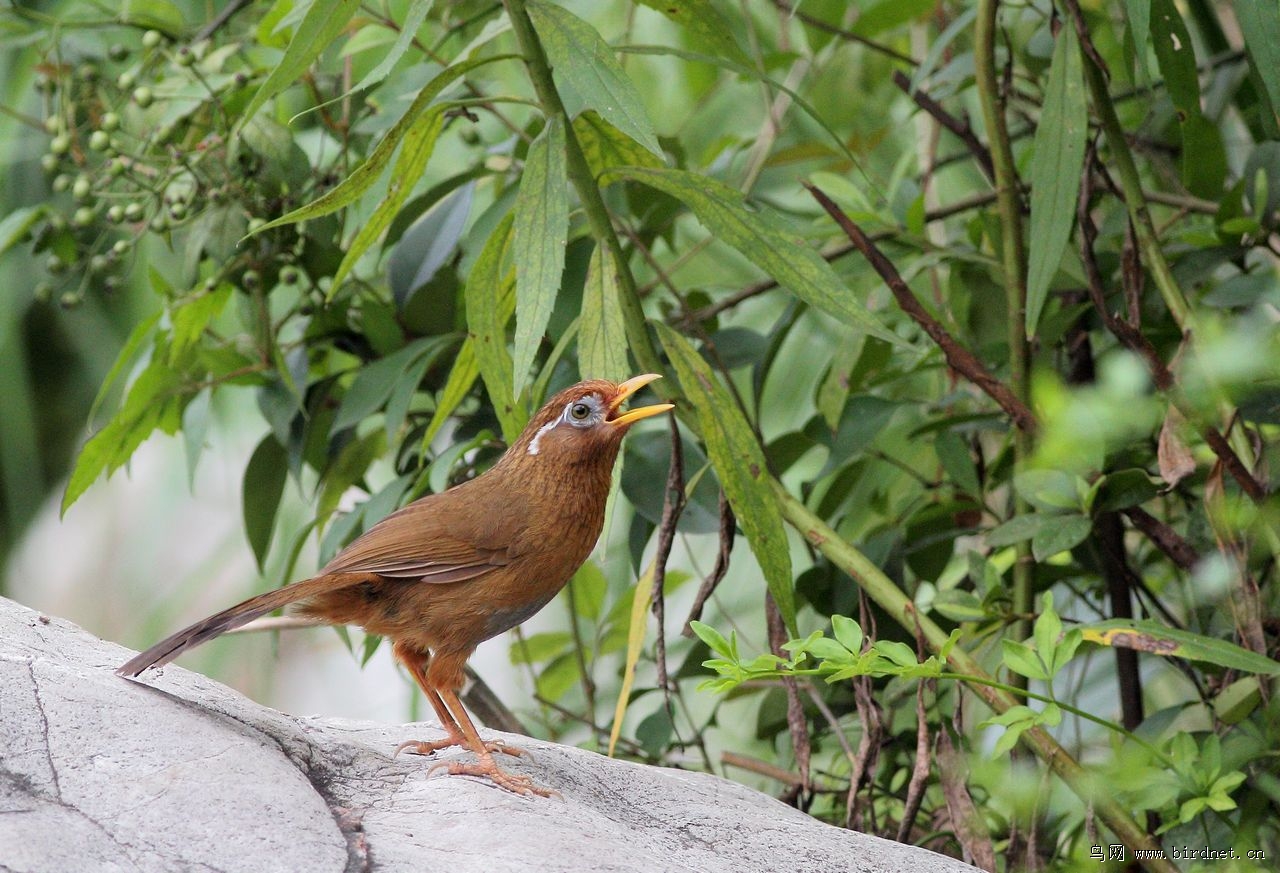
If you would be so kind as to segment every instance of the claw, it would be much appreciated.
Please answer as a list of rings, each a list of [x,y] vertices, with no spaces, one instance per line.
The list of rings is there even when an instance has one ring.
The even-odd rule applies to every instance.
[[[473,751],[462,736],[455,737],[451,736],[445,739],[434,741],[422,741],[412,740],[401,743],[394,751],[393,758],[403,752],[411,750],[412,754],[426,756],[450,747],[457,747]],[[490,753],[500,753],[515,757],[527,757],[532,761],[532,756],[528,751],[516,746],[511,746],[500,740],[483,742],[484,750]]]
[[[563,801],[563,796],[557,791],[539,786],[527,775],[510,773],[498,767],[492,757],[486,754],[474,763],[468,763],[452,761],[439,762],[431,767],[428,772],[428,778],[437,770],[446,769],[449,774],[481,777],[488,780],[498,787],[521,796],[555,797]]]

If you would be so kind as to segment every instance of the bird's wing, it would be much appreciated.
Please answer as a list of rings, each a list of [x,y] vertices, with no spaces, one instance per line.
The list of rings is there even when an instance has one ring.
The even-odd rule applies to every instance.
[[[368,572],[391,578],[414,579],[434,583],[457,582],[475,578],[510,563],[519,550],[514,532],[499,529],[503,521],[506,526],[523,521],[519,512],[504,511],[499,519],[471,511],[460,501],[445,502],[436,499],[444,495],[431,495],[407,506],[385,518],[341,551],[322,569],[321,574]]]

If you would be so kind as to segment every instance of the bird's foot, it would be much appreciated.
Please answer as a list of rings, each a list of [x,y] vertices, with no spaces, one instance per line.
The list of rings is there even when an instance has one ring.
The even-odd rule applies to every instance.
[[[484,778],[501,788],[522,796],[554,797],[563,800],[563,796],[557,791],[539,786],[529,776],[510,773],[500,768],[490,754],[486,753],[473,763],[451,761],[441,762],[432,766],[428,772],[429,776],[438,770],[447,769],[448,774],[475,776]]]
[[[434,741],[421,741],[413,740],[404,742],[396,748],[393,757],[407,751],[417,755],[431,755],[438,751],[455,746],[466,749],[470,748],[462,735],[452,733],[446,739]],[[498,752],[515,757],[531,757],[527,751],[515,746],[511,746],[500,740],[488,741],[483,744],[485,750],[490,753]]]

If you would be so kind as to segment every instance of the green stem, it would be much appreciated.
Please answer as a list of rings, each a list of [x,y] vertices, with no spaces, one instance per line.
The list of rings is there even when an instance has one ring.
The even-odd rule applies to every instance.
[[[784,518],[833,564],[852,577],[863,591],[907,631],[923,638],[931,651],[938,653],[950,637],[941,627],[918,611],[914,603],[864,554],[847,542],[775,479],[769,479]],[[1020,740],[1086,803],[1091,804],[1099,817],[1120,840],[1132,848],[1157,850],[1159,846],[1123,807],[1106,794],[1095,791],[1090,777],[1077,761],[1042,727],[1027,729]],[[986,673],[969,653],[955,645],[947,655],[947,663],[957,673],[964,674],[973,685],[975,693],[995,712],[1004,713],[1017,704],[1017,698]],[[1166,859],[1146,859],[1146,868],[1161,873],[1178,873],[1178,868]]]
[[[617,269],[620,300],[631,350],[642,371],[661,373],[664,368],[647,326],[636,283],[598,186],[572,126],[572,122],[557,91],[550,65],[528,13],[525,0],[504,0],[517,42],[520,47],[535,91],[544,113],[548,116],[557,115],[563,118],[566,135],[567,174],[577,193],[592,232],[598,243],[608,248]]]
[[[1029,375],[1029,351],[1026,339],[1026,280],[1027,260],[1023,236],[1021,185],[1018,177],[1003,105],[999,95],[999,81],[995,58],[998,0],[980,0],[975,23],[975,78],[993,165],[1001,230],[1001,250],[1007,309],[1007,332],[1010,366],[1009,385],[1015,396],[1025,405],[1030,406]],[[1030,636],[1033,611],[1033,558],[1029,541],[1023,541],[1015,546],[1016,559],[1012,569],[1012,612],[1017,617],[1012,628],[1012,639],[1021,640]],[[1012,433],[1015,471],[1023,470],[1033,450],[1032,434],[1016,429]],[[1030,512],[1030,505],[1015,491],[1014,513],[1021,516]]]
[[[1104,74],[1095,64],[1081,39],[1081,51],[1087,86],[1101,127],[1106,136],[1113,169],[1118,177],[1126,207],[1129,214],[1143,259],[1172,316],[1184,335],[1192,331],[1193,319],[1190,307],[1168,264],[1158,239],[1142,187],[1140,175],[1124,131],[1109,95]],[[1080,8],[1074,4],[1067,4],[1074,14]],[[1084,22],[1075,22],[1079,31],[1083,33]]]

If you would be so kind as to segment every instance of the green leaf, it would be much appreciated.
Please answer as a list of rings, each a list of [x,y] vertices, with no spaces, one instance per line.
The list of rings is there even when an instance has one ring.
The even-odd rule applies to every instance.
[[[342,31],[360,6],[360,0],[314,0],[295,32],[282,59],[259,88],[241,115],[245,121],[252,118],[267,100],[275,96],[298,80],[318,56]]]
[[[575,573],[569,583],[573,598],[573,608],[576,615],[591,621],[597,620],[600,616],[608,586],[607,580],[598,565],[589,559]]]
[[[211,292],[201,292],[185,299],[171,313],[172,327],[168,352],[168,363],[179,367],[185,356],[196,344],[212,320],[218,316],[231,297],[232,287],[230,283],[224,282]]]
[[[1090,518],[1082,515],[1051,516],[1051,521],[1039,529],[1032,538],[1032,550],[1034,558],[1038,562],[1070,549],[1082,542],[1088,537],[1092,529],[1092,522]]]
[[[717,629],[701,621],[694,620],[690,622],[690,627],[697,636],[714,652],[727,659],[736,659],[729,642]]]
[[[525,635],[522,640],[513,642],[508,653],[512,664],[535,664],[547,661],[564,653],[573,646],[573,635],[567,631],[550,631]]]
[[[1034,513],[1014,517],[988,532],[985,537],[988,547],[995,548],[1006,546],[1032,538],[1048,522],[1052,520],[1051,516]]]
[[[456,358],[449,376],[437,399],[437,406],[421,442],[421,451],[425,453],[439,430],[467,396],[479,375],[479,370],[473,341],[469,336],[464,342]]]
[[[1022,471],[1014,476],[1015,491],[1038,509],[1047,510],[1081,510],[1081,502],[1077,490],[1075,477],[1059,470],[1039,469]]]
[[[258,445],[250,459],[244,473],[242,491],[242,506],[245,529],[259,569],[262,572],[270,546],[276,517],[288,471],[288,452],[275,438],[274,434],[268,433]]]
[[[88,416],[90,420],[94,419],[99,408],[115,382],[136,357],[143,343],[148,340],[164,312],[159,310],[142,321],[133,329],[104,379],[91,405]]]
[[[935,8],[934,0],[880,0],[880,2],[867,6],[857,18],[853,32],[863,37],[874,37],[894,28],[899,27],[923,16]]]
[[[597,245],[591,256],[584,287],[579,329],[579,370],[583,378],[601,378],[619,382],[626,379],[629,371],[625,322],[619,297],[618,275],[612,254],[603,246]]]
[[[13,211],[0,222],[0,256],[6,252],[21,241],[35,224],[44,216],[47,208],[42,205],[19,208]]]
[[[1159,493],[1159,488],[1145,471],[1137,467],[1113,472],[1106,475],[1098,485],[1098,494],[1093,507],[1098,511],[1111,512],[1143,504],[1152,499]]]
[[[856,653],[860,652],[864,638],[863,632],[857,622],[848,617],[836,614],[832,616],[833,634],[840,644],[850,651]]]
[[[433,151],[439,134],[443,127],[445,103],[433,107],[416,120],[404,136],[404,143],[392,172],[386,196],[378,205],[368,220],[361,226],[334,274],[328,296],[330,300],[336,294],[343,280],[363,254],[388,228],[421,177]]]
[[[737,250],[802,300],[843,322],[899,346],[902,340],[873,317],[853,295],[827,262],[802,239],[785,229],[768,210],[751,210],[740,192],[716,180],[686,171],[629,167],[609,171],[605,177],[630,179],[660,190],[684,202],[716,237]]]
[[[360,369],[351,385],[344,395],[331,429],[332,434],[357,424],[383,407],[404,372],[440,341],[438,337],[418,339],[392,354],[371,363]]]
[[[407,110],[386,133],[366,160],[336,186],[315,200],[263,225],[257,232],[283,225],[327,215],[348,205],[358,199],[378,180],[408,132],[420,116],[447,87],[481,65],[518,57],[511,55],[500,55],[456,64],[444,70],[423,87]]]
[[[1088,112],[1078,40],[1073,27],[1062,27],[1056,39],[1039,125],[1036,129],[1030,175],[1032,185],[1025,331],[1029,338],[1034,337],[1052,280],[1058,271],[1074,222],[1088,129]]]
[[[565,132],[562,119],[553,115],[540,137],[530,146],[515,206],[515,232],[513,252],[516,263],[516,328],[514,340],[514,390],[518,393],[523,388],[549,321],[559,291],[564,269],[569,214]]]
[[[573,119],[572,128],[593,177],[598,177],[606,170],[617,167],[634,166],[662,168],[664,163],[629,137],[622,133],[593,110],[587,110]]]
[[[1147,56],[1151,17],[1151,0],[1124,0],[1129,29],[1136,57],[1138,68],[1144,75],[1148,75]]]
[[[1264,85],[1271,104],[1272,111],[1280,111],[1280,5],[1270,0],[1233,0],[1232,5],[1253,66]]]
[[[693,47],[727,58],[744,65],[750,65],[750,60],[740,46],[733,34],[733,29],[727,20],[709,0],[639,0],[642,4],[657,11],[684,28]]]
[[[563,8],[540,0],[531,0],[526,7],[552,67],[565,106],[571,118],[588,109],[594,110],[619,130],[659,157],[663,155],[637,90],[618,62],[613,51],[592,26]]]
[[[1078,626],[1085,641],[1113,647],[1123,647],[1170,657],[1176,657],[1213,664],[1223,668],[1266,675],[1280,675],[1280,662],[1227,641],[1165,626],[1150,620],[1115,619]]]
[[[955,486],[963,493],[975,497],[981,497],[983,493],[970,447],[967,441],[953,431],[940,431],[935,439],[934,449],[945,472]]]
[[[710,458],[729,501],[759,563],[767,585],[791,634],[796,635],[795,605],[789,548],[780,511],[768,487],[768,473],[763,453],[750,426],[725,388],[721,386],[706,363],[679,333],[659,322],[655,324],[662,344],[675,368],[684,394],[694,406]]]
[[[139,375],[130,388],[120,410],[99,432],[89,439],[77,458],[65,490],[61,510],[63,514],[104,471],[110,473],[127,462],[137,448],[153,431],[160,429],[168,433],[176,433],[181,425],[182,402],[181,398],[182,376],[162,363],[153,361]]]
[[[493,231],[472,268],[466,282],[465,299],[469,333],[474,345],[478,366],[508,444],[515,442],[529,415],[523,404],[517,402],[513,376],[512,359],[507,347],[507,325],[515,305],[510,269],[507,265],[512,240],[513,214],[508,212]]]
[[[1194,49],[1188,30],[1179,13],[1173,0],[1151,0],[1151,39],[1161,73],[1164,77],[1166,89],[1179,114],[1180,121],[1200,114],[1200,91]],[[1143,51],[1143,47],[1139,46],[1137,51]]]
[[[397,62],[403,57],[415,38],[433,4],[433,0],[413,0],[394,43],[376,66],[368,72],[351,91],[358,92],[385,79]]]
[[[1216,199],[1221,197],[1223,184],[1228,170],[1227,159],[1221,129],[1201,113],[1197,112],[1186,117],[1181,124],[1182,145],[1180,174],[1183,184],[1196,196]]]
[[[180,8],[169,0],[122,0],[119,8],[118,19],[121,24],[136,27],[157,29],[174,38],[182,37],[186,28],[186,23]]]

